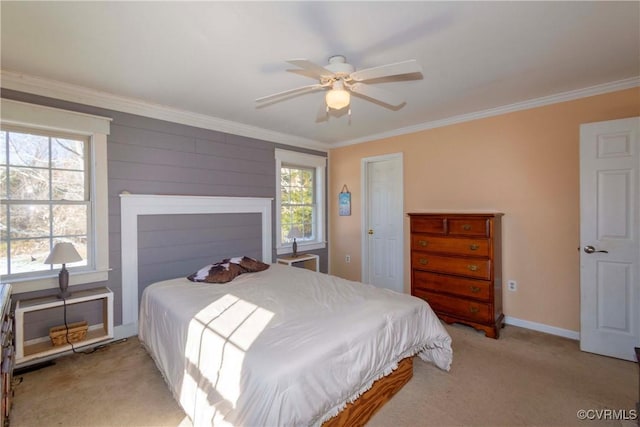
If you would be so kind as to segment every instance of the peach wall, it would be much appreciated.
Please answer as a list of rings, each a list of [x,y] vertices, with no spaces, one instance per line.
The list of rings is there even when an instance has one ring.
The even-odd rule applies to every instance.
[[[361,279],[361,158],[402,151],[404,159],[404,212],[437,210],[484,211],[503,211],[503,279],[518,281],[517,292],[503,290],[505,315],[519,319],[579,332],[580,305],[579,276],[579,127],[582,123],[617,119],[640,115],[640,87],[627,90],[560,103],[381,140],[334,149],[329,152],[329,197],[330,273],[353,280]],[[338,217],[337,196],[345,183],[352,193],[352,216]],[[406,293],[410,290],[409,255],[409,223],[405,216],[405,254],[404,279]],[[351,264],[345,263],[345,254],[351,255]]]

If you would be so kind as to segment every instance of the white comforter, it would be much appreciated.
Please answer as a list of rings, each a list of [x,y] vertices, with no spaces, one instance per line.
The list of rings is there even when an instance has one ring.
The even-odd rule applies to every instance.
[[[335,415],[349,402],[354,400],[371,386],[373,381],[390,373],[401,359],[416,354],[448,371],[452,360],[451,339],[429,306],[418,298],[303,269],[273,264],[267,271],[242,274],[227,284],[194,283],[182,278],[156,283],[144,289],[140,310],[139,336],[162,372],[172,392],[195,425],[294,426],[318,425]]]

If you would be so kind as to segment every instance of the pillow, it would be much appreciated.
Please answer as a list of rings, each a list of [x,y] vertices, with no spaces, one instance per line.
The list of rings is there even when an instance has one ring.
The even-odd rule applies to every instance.
[[[221,262],[222,263],[211,264],[201,269],[187,277],[188,280],[195,282],[218,283],[228,283],[244,271],[242,269],[238,264],[226,262],[227,263]]]
[[[240,260],[238,264],[245,270],[248,272],[256,272],[263,271],[269,268],[268,264],[262,262],[249,257],[244,256]]]
[[[225,283],[229,282],[239,275],[245,273],[262,271],[268,269],[269,265],[249,257],[244,256],[225,259],[217,263],[208,265],[187,277],[188,280],[195,282],[218,283]]]

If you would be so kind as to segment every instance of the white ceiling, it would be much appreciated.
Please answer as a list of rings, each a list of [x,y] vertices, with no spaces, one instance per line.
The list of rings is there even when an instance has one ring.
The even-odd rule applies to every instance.
[[[449,121],[526,105],[530,101],[585,93],[640,84],[640,2],[166,2],[0,2],[2,86],[94,104],[118,105],[131,112],[159,110],[156,116],[275,141],[324,149],[429,127]],[[334,54],[342,54],[358,69],[416,58],[423,70],[423,79],[376,84],[403,96],[407,103],[396,111],[354,96],[351,106],[352,115],[331,116],[327,122],[315,122],[323,105],[323,92],[308,93],[257,109],[255,98],[315,82],[311,79],[286,70],[295,68],[284,60],[304,58],[322,65]]]

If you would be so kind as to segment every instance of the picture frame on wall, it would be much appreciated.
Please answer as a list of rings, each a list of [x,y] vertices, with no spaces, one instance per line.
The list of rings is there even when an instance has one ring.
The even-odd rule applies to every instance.
[[[342,190],[339,194],[339,216],[351,216],[351,194],[348,189],[345,183]]]

